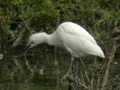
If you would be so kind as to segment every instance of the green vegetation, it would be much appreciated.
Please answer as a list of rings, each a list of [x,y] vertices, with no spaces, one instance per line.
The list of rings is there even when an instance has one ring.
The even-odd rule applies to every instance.
[[[86,29],[93,35],[105,52],[106,58],[105,60],[101,60],[100,58],[91,56],[84,58],[86,60],[83,60],[86,66],[85,68],[80,65],[79,67],[81,72],[79,72],[79,76],[83,78],[87,77],[82,77],[80,73],[86,71],[88,72],[88,77],[92,80],[94,76],[93,82],[96,85],[94,80],[98,79],[101,73],[101,69],[103,69],[103,72],[109,71],[108,75],[103,73],[102,79],[103,78],[107,75],[108,81],[106,82],[106,86],[104,90],[120,90],[120,62],[119,57],[120,53],[120,38],[119,40],[120,32],[120,0],[0,0],[0,54],[4,55],[3,59],[0,60],[0,88],[3,88],[3,90],[16,90],[16,85],[22,90],[57,90],[62,89],[58,88],[63,86],[59,85],[59,78],[61,78],[67,70],[70,60],[70,55],[66,51],[46,45],[41,45],[27,51],[24,48],[26,45],[28,37],[31,33],[43,31],[50,33],[54,31],[61,22],[67,21],[71,21],[79,24]],[[46,83],[47,81],[48,85],[42,88],[42,84]],[[44,71],[44,75],[41,75],[40,71],[43,69]],[[87,85],[92,85],[86,80],[85,80]],[[85,90],[84,87],[80,87],[80,90]],[[19,85],[19,83],[26,83],[23,85]],[[102,83],[105,81],[104,79],[100,82]],[[23,88],[26,84],[27,88]],[[64,90],[67,86],[64,85]],[[12,47],[15,45],[17,47]]]

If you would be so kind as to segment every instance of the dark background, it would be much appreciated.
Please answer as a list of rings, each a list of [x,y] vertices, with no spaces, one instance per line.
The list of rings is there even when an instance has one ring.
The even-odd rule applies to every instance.
[[[105,53],[106,58],[102,59],[94,56],[90,56],[83,58],[85,68],[78,64],[79,70],[79,78],[82,78],[86,86],[92,86],[97,90],[96,84],[101,74],[101,69],[109,72],[106,78],[107,78],[106,86],[104,90],[120,90],[120,52],[120,47],[119,49],[120,43],[119,37],[120,35],[120,0],[0,0],[0,55],[2,55],[0,61],[0,86],[1,90],[59,90],[67,90],[67,84],[60,85],[60,78],[64,75],[68,68],[70,61],[70,57],[69,53],[64,50],[43,44],[29,50],[25,50],[25,48],[28,38],[32,33],[37,32],[43,31],[49,33],[54,32],[59,24],[65,21],[71,21],[79,24],[83,27],[95,38],[97,42],[102,48]],[[91,89],[86,89],[81,84],[78,90],[93,90]],[[84,75],[86,71],[88,78]],[[103,73],[103,78],[107,74]],[[81,77],[82,73],[84,77]],[[102,69],[105,65],[106,67]],[[101,80],[101,84],[103,83]],[[92,84],[93,81],[93,85]]]

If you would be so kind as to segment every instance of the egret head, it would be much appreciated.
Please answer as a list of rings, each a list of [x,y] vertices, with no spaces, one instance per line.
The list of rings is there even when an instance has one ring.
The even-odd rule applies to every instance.
[[[36,33],[31,35],[29,38],[27,45],[27,47],[31,48],[39,44],[45,43],[47,38],[47,33],[43,32],[39,33]]]

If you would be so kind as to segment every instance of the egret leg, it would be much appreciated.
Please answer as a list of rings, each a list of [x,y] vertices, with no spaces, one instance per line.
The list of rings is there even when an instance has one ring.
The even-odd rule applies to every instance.
[[[67,73],[69,74],[72,73],[73,66],[74,58],[75,57],[71,57],[71,60],[69,68]]]
[[[86,70],[86,66],[83,60],[82,59],[81,57],[80,60],[80,61],[84,69]]]
[[[70,74],[72,74],[73,65],[74,59],[74,57],[71,57],[71,60],[69,68],[67,72],[63,77],[62,79],[65,80],[66,79],[70,79]]]

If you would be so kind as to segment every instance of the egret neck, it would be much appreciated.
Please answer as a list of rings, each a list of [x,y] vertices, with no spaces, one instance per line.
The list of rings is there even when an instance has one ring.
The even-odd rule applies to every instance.
[[[56,37],[56,32],[55,32],[51,34],[46,34],[46,43],[50,45],[57,46],[61,46],[61,43],[58,39],[60,38]]]

